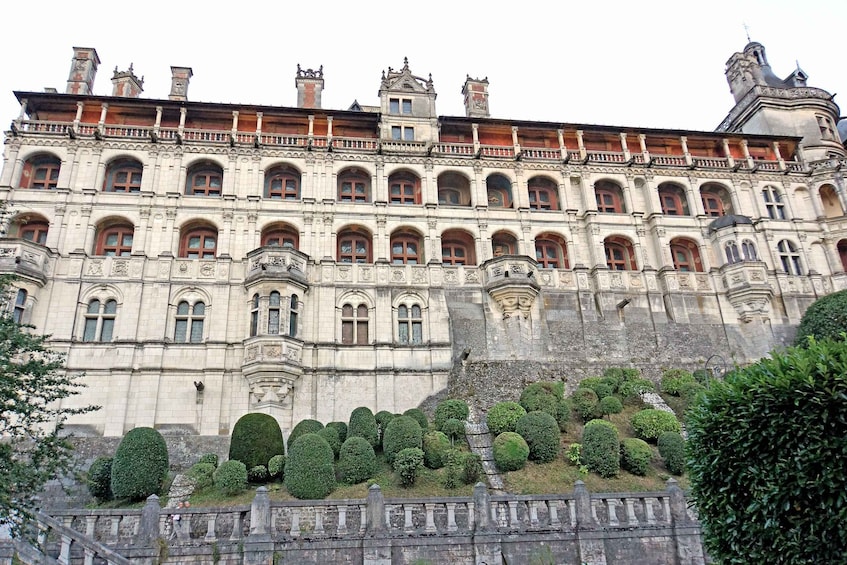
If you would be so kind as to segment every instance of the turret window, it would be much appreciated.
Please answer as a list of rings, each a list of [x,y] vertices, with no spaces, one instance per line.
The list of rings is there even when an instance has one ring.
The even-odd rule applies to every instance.
[[[17,324],[23,323],[28,295],[27,291],[23,289],[18,289],[12,311],[13,321]]]

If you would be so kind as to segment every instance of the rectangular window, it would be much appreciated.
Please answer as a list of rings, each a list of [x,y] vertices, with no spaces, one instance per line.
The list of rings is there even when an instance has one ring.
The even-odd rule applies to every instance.
[[[178,343],[185,343],[187,334],[187,326],[188,322],[185,318],[176,320],[175,332],[175,336],[174,340]]]
[[[411,114],[412,112],[412,101],[409,99],[403,99],[402,102],[402,113],[405,114]]]
[[[422,343],[422,323],[419,321],[412,321],[412,343],[418,344]]]
[[[347,344],[353,344],[353,321],[342,321],[342,343]]]
[[[279,334],[280,311],[277,309],[270,309],[269,311],[268,334]]]
[[[393,98],[389,100],[389,112],[393,114],[397,114],[400,113],[400,100],[395,98]]]
[[[391,130],[392,134],[392,139],[395,140],[401,140],[402,136],[402,128],[399,126],[392,126]]]
[[[202,342],[203,336],[203,320],[192,320],[191,327],[191,343],[198,343]]]
[[[404,127],[403,130],[403,139],[406,141],[414,141],[415,137],[414,136],[414,128],[410,127]]]
[[[102,321],[101,336],[100,341],[107,342],[111,341],[112,339],[114,323],[114,319],[110,318],[104,318]]]
[[[398,329],[399,330],[398,335],[398,341],[401,343],[408,343],[409,339],[408,330],[408,324],[404,321],[399,324]]]
[[[83,337],[83,341],[88,342],[94,341],[96,334],[97,318],[87,318],[85,321]]]
[[[368,321],[356,321],[356,343],[359,345],[368,345]]]

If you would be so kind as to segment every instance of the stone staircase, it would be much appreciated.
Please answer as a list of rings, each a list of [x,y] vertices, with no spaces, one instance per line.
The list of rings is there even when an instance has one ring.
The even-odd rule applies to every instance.
[[[497,470],[494,461],[492,445],[492,438],[486,423],[477,421],[479,418],[473,409],[465,425],[466,438],[469,446],[472,452],[478,454],[481,458],[484,471],[490,488],[493,494],[506,494],[504,482]]]

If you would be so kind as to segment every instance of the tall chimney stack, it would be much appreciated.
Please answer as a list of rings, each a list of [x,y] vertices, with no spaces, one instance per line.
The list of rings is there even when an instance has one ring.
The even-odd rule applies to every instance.
[[[74,55],[66,89],[66,94],[76,94],[89,95],[93,93],[93,86],[95,77],[100,60],[94,48],[73,47]]]
[[[490,116],[489,112],[488,97],[488,81],[487,77],[483,79],[471,79],[469,74],[462,89],[466,114],[467,117],[473,117],[486,118]]]
[[[187,101],[187,91],[190,79],[193,75],[192,69],[188,67],[177,67],[171,66],[172,76],[172,81],[171,90],[169,96],[169,100],[180,101]]]
[[[324,85],[322,65],[317,70],[309,69],[303,70],[298,63],[297,68],[297,73],[295,81],[297,89],[297,107],[304,108],[310,108],[321,109],[321,95]]]
[[[132,62],[127,71],[119,71],[116,66],[114,72],[112,79],[113,87],[112,96],[134,98],[138,98],[143,90],[143,77],[140,79],[134,74]]]

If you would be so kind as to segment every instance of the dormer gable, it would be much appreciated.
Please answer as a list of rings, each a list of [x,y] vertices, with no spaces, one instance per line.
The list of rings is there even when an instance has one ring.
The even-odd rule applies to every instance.
[[[404,58],[404,65],[399,71],[389,67],[387,71],[383,71],[379,92],[382,114],[392,116],[401,116],[405,118],[431,118],[436,116],[435,105],[436,93],[434,89],[431,75],[425,79],[412,73],[409,67],[408,58]]]

